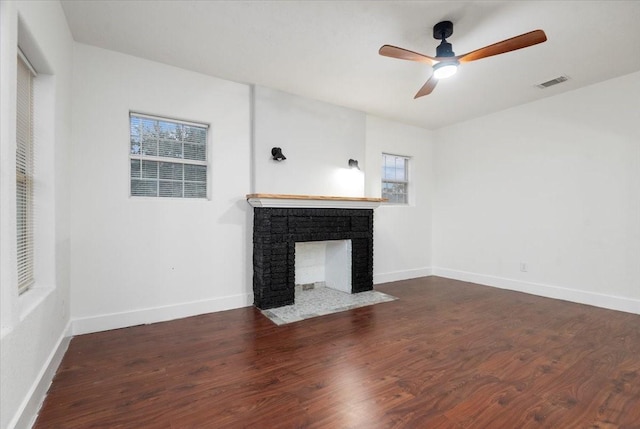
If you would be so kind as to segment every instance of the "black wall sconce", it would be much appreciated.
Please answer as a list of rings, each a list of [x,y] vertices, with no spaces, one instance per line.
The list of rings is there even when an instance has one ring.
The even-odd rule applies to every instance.
[[[283,154],[281,148],[277,147],[273,147],[271,151],[272,157],[273,160],[278,161],[286,160],[286,158]]]
[[[349,159],[348,162],[349,167],[353,169],[357,169],[360,170],[358,163],[358,161],[353,159]]]

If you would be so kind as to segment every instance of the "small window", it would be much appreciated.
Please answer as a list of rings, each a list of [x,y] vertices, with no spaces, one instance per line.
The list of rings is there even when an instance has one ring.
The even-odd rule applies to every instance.
[[[130,113],[130,195],[139,197],[207,198],[207,125],[191,123],[162,118]]]
[[[34,282],[34,227],[33,223],[34,213],[33,189],[34,173],[33,110],[33,87],[35,72],[25,56],[19,51],[17,62],[16,150],[16,199],[17,255],[18,290],[23,294]]]
[[[408,204],[408,171],[409,157],[387,154],[382,154],[382,189],[381,194],[382,198],[387,198],[389,203],[400,204]]]

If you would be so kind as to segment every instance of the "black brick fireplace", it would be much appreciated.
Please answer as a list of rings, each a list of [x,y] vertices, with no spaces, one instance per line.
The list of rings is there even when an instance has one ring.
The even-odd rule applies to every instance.
[[[373,209],[331,208],[267,208],[254,206],[253,259],[253,279],[254,305],[261,309],[275,308],[294,303],[295,279],[295,242],[338,240],[352,240],[352,268],[351,273],[352,293],[373,290]]]

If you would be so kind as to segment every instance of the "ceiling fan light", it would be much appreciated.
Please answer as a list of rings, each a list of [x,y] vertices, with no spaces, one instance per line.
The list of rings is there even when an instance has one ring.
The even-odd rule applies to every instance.
[[[458,66],[458,62],[441,62],[433,66],[434,70],[433,76],[437,79],[445,79],[450,77],[454,75],[457,71]]]

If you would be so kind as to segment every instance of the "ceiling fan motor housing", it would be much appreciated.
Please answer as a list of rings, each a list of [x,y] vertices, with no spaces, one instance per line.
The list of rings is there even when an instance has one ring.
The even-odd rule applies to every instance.
[[[451,57],[455,56],[455,54],[452,49],[452,45],[449,43],[443,40],[439,46],[437,46],[436,51],[436,57]]]
[[[433,37],[438,40],[442,40],[440,44],[436,49],[436,57],[449,57],[456,56],[452,49],[452,45],[445,40],[445,39],[453,34],[453,23],[450,21],[443,21],[436,24],[433,28]]]

